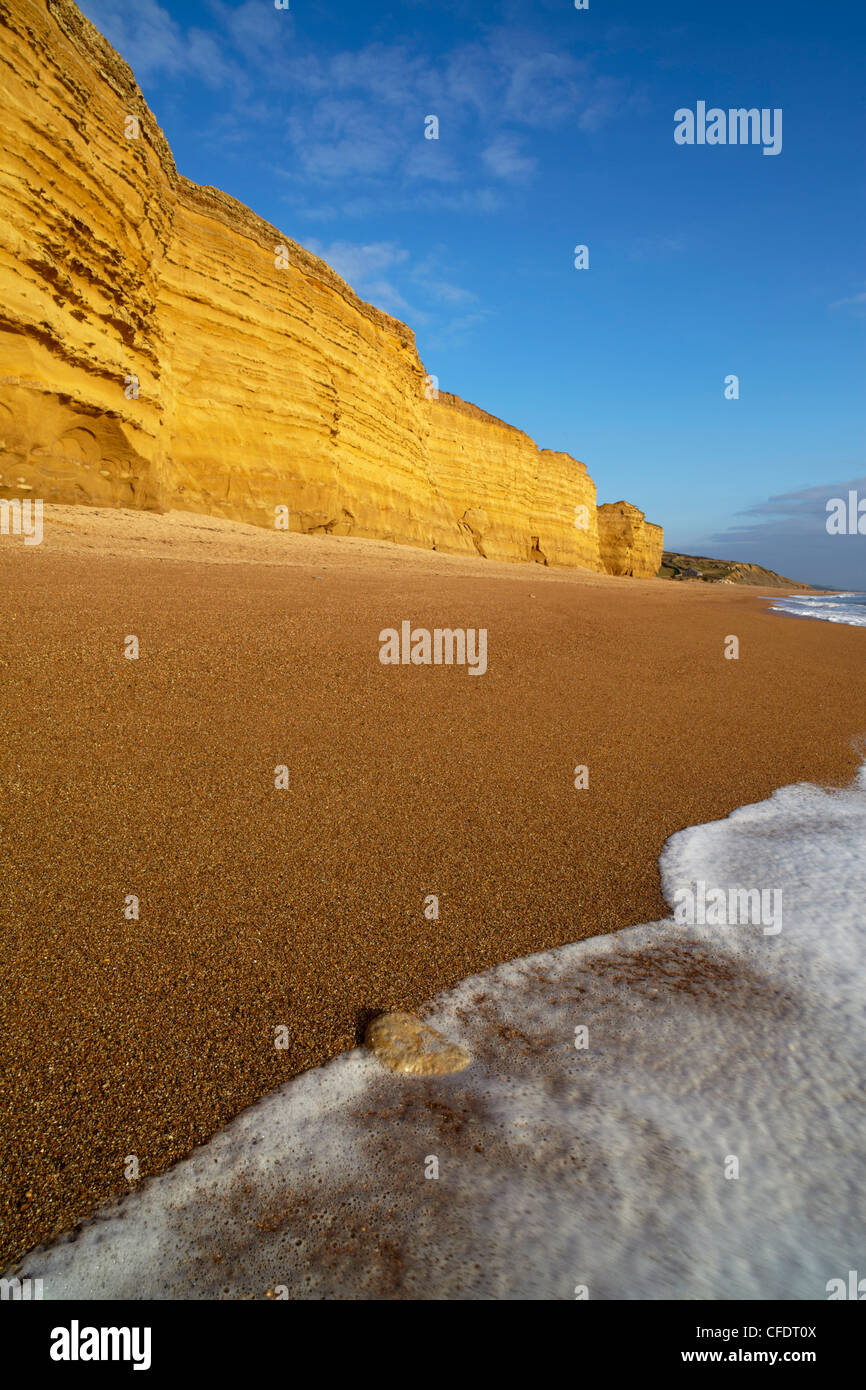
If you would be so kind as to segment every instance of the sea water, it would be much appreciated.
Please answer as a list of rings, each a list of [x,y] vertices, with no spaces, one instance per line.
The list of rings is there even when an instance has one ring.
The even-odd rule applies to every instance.
[[[866,592],[846,591],[832,594],[807,595],[798,594],[772,598],[772,611],[799,617],[804,617],[851,625],[866,626]]]
[[[667,842],[659,866],[666,900],[701,883],[727,890],[779,890],[784,905],[780,932],[769,934],[751,923],[678,925],[672,919],[626,929],[496,967],[433,999],[426,1018],[473,1053],[469,1069],[451,1077],[392,1076],[360,1048],[294,1079],[242,1114],[193,1155],[23,1263],[22,1274],[43,1278],[45,1298],[243,1297],[497,1299],[823,1299],[866,1268],[864,1141],[866,950],[866,768],[846,790],[794,784],[719,821],[680,831]]]

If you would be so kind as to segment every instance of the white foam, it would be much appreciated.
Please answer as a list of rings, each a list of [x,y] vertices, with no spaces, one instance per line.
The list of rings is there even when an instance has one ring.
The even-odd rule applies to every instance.
[[[680,928],[670,921],[637,927],[494,968],[435,1000],[427,1017],[474,1053],[471,1068],[450,1078],[392,1077],[358,1049],[289,1083],[239,1117],[192,1157],[84,1225],[78,1234],[27,1258],[22,1273],[44,1278],[46,1298],[259,1297],[283,1285],[291,1297],[518,1298],[569,1299],[585,1284],[591,1298],[824,1299],[827,1280],[866,1269],[866,1185],[863,1180],[864,998],[866,991],[866,771],[844,792],[798,784],[721,821],[680,832],[667,843],[660,863],[665,896],[699,880],[715,885],[783,889],[783,930],[774,937],[753,926]],[[578,1024],[589,1027],[589,1049],[573,1046]],[[724,1178],[729,1155],[739,1159],[739,1179]],[[438,1159],[439,1179],[424,1178],[430,1156]]]
[[[866,626],[866,594],[851,591],[828,595],[791,595],[773,598],[772,611],[783,613],[793,616],[810,618],[856,626]]]

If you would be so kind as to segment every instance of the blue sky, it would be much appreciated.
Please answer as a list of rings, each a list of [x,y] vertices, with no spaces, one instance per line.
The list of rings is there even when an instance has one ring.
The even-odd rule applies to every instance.
[[[866,499],[863,390],[866,269],[863,259],[866,11],[860,3],[740,0],[705,7],[692,0],[591,0],[587,11],[566,0],[494,4],[473,0],[407,0],[389,4],[290,0],[290,10],[275,10],[273,0],[83,0],[80,6],[129,62],[186,176],[229,192],[336,267],[361,295],[411,324],[426,369],[448,389],[527,431],[541,446],[566,450],[587,464],[603,501],[626,497],[664,525],[669,548],[755,561],[811,581],[866,589],[866,536],[827,536],[825,501],[854,487]],[[710,107],[782,108],[782,151],[770,156],[754,145],[676,145],[673,113],[703,100]],[[575,270],[573,249],[589,247],[589,270]],[[425,116],[439,118],[439,140],[424,139]],[[727,375],[739,376],[739,400],[724,399]]]

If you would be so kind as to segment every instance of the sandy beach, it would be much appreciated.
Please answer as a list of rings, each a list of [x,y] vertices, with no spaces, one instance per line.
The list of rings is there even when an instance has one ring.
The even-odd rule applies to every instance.
[[[490,965],[667,915],[657,862],[667,837],[802,780],[842,786],[855,774],[866,729],[863,631],[772,614],[759,591],[500,564],[345,538],[280,535],[202,517],[47,507],[44,544],[26,549],[17,537],[0,537],[4,869],[0,897],[3,937],[0,1265],[74,1224],[101,1203],[130,1189],[124,1166],[134,1154],[142,1178],[180,1160],[241,1110],[290,1077],[354,1045],[370,1015],[388,1007],[408,1009]],[[382,666],[378,633],[408,619],[414,626],[487,629],[488,671],[474,680],[464,667]],[[127,635],[139,637],[140,658],[124,659]],[[574,788],[575,765],[589,768],[589,788]],[[439,896],[439,920],[423,915],[428,894]],[[128,894],[139,898],[139,920],[123,915]],[[739,637],[739,660],[723,656],[728,636]],[[288,767],[289,788],[275,789],[274,769]],[[274,1047],[278,1026],[288,1028],[288,1049]]]

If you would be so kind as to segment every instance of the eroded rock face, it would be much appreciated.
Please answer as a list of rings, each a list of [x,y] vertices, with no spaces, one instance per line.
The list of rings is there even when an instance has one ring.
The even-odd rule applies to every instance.
[[[453,396],[432,392],[409,328],[361,300],[328,266],[226,194],[183,179],[128,66],[70,0],[0,0],[0,83],[4,92],[4,152],[0,163],[0,497],[41,497],[44,501],[201,512],[273,528],[276,507],[288,508],[289,530],[355,535],[492,558],[634,572],[636,546],[607,528],[603,561],[596,522],[595,487],[583,464],[565,454],[539,449],[527,435]]]
[[[470,1055],[462,1048],[446,1039],[443,1035],[412,1014],[396,1011],[378,1016],[368,1026],[365,1037],[366,1045],[384,1066],[398,1073],[420,1075],[447,1074],[462,1071],[471,1061]]]
[[[636,507],[623,501],[601,505],[597,510],[599,550],[602,567],[608,574],[637,577],[655,577],[662,562],[663,543],[663,531],[661,527],[646,521],[643,513]]]
[[[430,478],[452,512],[460,518],[460,523],[475,552],[489,558],[525,561],[536,558],[533,537],[539,537],[539,547],[550,564],[599,569],[595,486],[584,465],[567,454],[539,449],[528,435],[453,395],[441,392],[430,404],[427,446]]]

